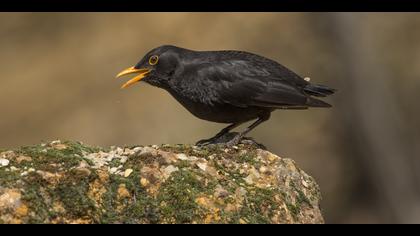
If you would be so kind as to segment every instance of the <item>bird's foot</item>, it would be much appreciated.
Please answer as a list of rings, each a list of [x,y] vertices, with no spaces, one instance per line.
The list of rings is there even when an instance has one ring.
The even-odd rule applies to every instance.
[[[235,138],[239,133],[235,132],[230,132],[220,136],[216,136],[208,139],[204,139],[200,140],[195,144],[198,146],[203,146],[215,144],[225,144]]]
[[[225,143],[227,147],[232,148],[230,147],[236,146],[241,142],[242,138],[240,135],[236,135],[234,138],[229,141]]]
[[[251,146],[255,146],[260,149],[267,150],[267,148],[262,144],[257,142],[252,138],[248,137],[244,137],[240,142],[242,144],[248,145]]]
[[[253,146],[255,146],[262,149],[266,149],[267,148],[263,145],[257,142],[253,139],[249,137],[241,137],[238,132],[229,132],[220,137],[215,137],[208,139],[203,139],[197,142],[196,145],[198,146],[219,145],[225,146],[229,148],[236,146],[239,144],[243,144]]]
[[[267,149],[264,145],[257,142],[252,138],[248,137],[236,137],[226,143],[226,146],[230,148],[239,144],[243,144],[249,146],[254,146],[260,149],[267,150]]]
[[[209,139],[204,139],[200,140],[195,143],[196,146],[205,146],[212,143],[212,139],[211,138]]]

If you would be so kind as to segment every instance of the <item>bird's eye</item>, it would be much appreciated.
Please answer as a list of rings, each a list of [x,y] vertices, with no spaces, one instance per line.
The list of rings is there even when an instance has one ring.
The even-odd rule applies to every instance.
[[[156,55],[154,55],[150,57],[149,60],[149,64],[152,65],[156,65],[159,59],[160,58]]]

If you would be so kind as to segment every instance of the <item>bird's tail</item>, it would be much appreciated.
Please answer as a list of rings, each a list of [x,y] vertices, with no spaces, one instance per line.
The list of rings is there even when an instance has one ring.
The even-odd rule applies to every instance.
[[[323,85],[315,84],[308,84],[308,85],[304,87],[304,90],[307,94],[318,97],[325,97],[334,93],[336,90]]]
[[[304,91],[309,95],[311,95],[317,97],[326,97],[326,96],[334,94],[336,90],[323,85],[315,84],[308,84],[308,85],[304,87]],[[310,107],[331,107],[331,105],[325,102],[315,98],[309,97],[307,103]]]
[[[310,107],[332,107],[331,105],[321,100],[310,97],[309,96],[306,104],[306,105]]]

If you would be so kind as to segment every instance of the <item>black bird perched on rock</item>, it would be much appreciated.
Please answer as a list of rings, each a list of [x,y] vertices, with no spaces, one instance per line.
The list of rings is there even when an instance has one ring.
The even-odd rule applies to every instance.
[[[198,145],[215,142],[231,130],[243,123],[256,119],[254,123],[230,140],[227,145],[236,145],[250,131],[263,122],[269,119],[271,112],[277,109],[306,109],[310,107],[331,107],[331,105],[313,97],[323,97],[333,94],[335,90],[323,85],[313,84],[276,62],[267,58],[247,52],[230,50],[218,51],[195,51],[173,46],[168,45],[155,48],[146,54],[136,65],[125,70],[118,74],[117,77],[134,73],[139,74],[121,87],[123,88],[141,80],[166,90],[189,111],[197,117],[206,120],[221,123],[229,123],[230,125],[223,129],[212,138],[198,141]]]

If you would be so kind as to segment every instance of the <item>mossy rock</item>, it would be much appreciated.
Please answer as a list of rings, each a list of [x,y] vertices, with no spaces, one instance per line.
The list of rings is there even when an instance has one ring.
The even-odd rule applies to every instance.
[[[250,144],[243,144],[230,148],[219,146],[198,147],[189,145],[177,145],[114,147],[107,149],[87,146],[79,142],[67,142],[55,141],[38,145],[0,152],[0,159],[6,160],[0,168],[0,223],[324,223],[319,204],[321,197],[319,188],[314,179],[298,168],[292,160],[280,157]]]

